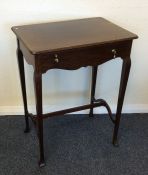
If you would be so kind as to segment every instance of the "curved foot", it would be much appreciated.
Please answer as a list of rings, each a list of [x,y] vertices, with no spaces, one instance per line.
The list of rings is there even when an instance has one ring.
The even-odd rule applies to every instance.
[[[95,116],[93,114],[89,114],[89,117],[92,118]]]
[[[24,133],[29,133],[30,132],[30,128],[28,127],[26,127],[24,131]]]
[[[39,161],[39,166],[40,168],[45,166],[45,161],[43,160],[41,161]]]
[[[28,112],[25,116],[25,128],[24,133],[29,133],[30,129],[29,124],[29,116]]]
[[[90,110],[89,117],[92,117],[90,118],[94,117],[93,110]]]
[[[115,147],[119,147],[119,145],[118,140],[117,140],[113,141],[114,148]]]

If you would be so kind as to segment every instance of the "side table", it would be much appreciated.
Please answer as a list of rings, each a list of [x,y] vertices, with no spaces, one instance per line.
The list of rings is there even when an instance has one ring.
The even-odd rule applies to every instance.
[[[128,79],[131,65],[131,61],[130,56],[133,39],[139,38],[136,35],[114,24],[103,18],[97,17],[99,18],[90,18],[66,21],[48,23],[19,26],[11,27],[17,38],[17,55],[23,99],[24,107],[26,128],[24,132],[29,132],[29,118],[30,116],[37,128],[38,134],[40,153],[40,158],[39,163],[40,167],[45,166],[44,155],[43,132],[43,119],[72,112],[88,109],[90,109],[89,117],[93,117],[93,108],[101,106],[105,106],[114,125],[113,140],[113,144],[117,146],[117,138],[122,108]],[[92,70],[91,97],[90,104],[62,110],[44,114],[42,108],[42,75],[50,69],[58,69],[75,70],[82,67],[86,67],[86,66],[91,66]],[[95,91],[98,65],[102,64],[120,56],[123,62],[122,69],[116,115],[114,120],[110,107],[104,99],[95,99]],[[36,115],[33,115],[28,112],[27,103],[25,79],[24,66],[24,57],[27,63],[32,65],[34,69],[34,83],[36,102]]]

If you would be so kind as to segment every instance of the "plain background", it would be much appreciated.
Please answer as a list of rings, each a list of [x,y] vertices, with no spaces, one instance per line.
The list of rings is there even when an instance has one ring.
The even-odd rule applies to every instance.
[[[0,1],[0,115],[9,114],[22,114],[23,112],[21,93],[18,70],[16,56],[16,39],[11,30],[11,26],[19,25],[63,20],[101,16],[131,31],[139,36],[139,39],[134,41],[131,55],[132,59],[132,66],[124,104],[123,112],[148,112],[148,43],[148,0],[123,0],[125,1],[119,0],[73,0],[33,0],[29,1],[23,0],[7,0],[3,1]],[[82,68],[76,71],[52,70],[43,75],[43,90],[44,112],[85,104],[89,102],[91,74],[91,70],[89,66],[88,68]],[[98,79],[96,91],[96,96],[97,98],[101,97],[108,101],[114,113],[115,112],[118,92],[122,60],[119,58],[99,66],[98,73]],[[25,64],[26,72],[27,91],[29,107],[30,111],[34,111],[34,104],[33,75],[33,67]],[[105,112],[104,108],[97,108],[94,112]],[[78,113],[86,113],[89,111],[82,111]]]

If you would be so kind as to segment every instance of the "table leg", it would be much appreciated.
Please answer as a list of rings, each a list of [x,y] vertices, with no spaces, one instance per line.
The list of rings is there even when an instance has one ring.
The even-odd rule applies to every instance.
[[[39,166],[42,167],[45,165],[44,156],[44,150],[43,135],[43,125],[42,110],[42,75],[43,74],[34,72],[34,86],[35,92],[36,104],[37,120],[37,128],[38,132],[39,146],[40,155]]]
[[[24,60],[22,52],[20,49],[19,44],[19,40],[18,42],[17,54],[18,66],[19,70],[20,78],[22,93],[24,107],[25,119],[25,124],[26,124],[24,132],[26,133],[29,132],[29,119],[28,114],[29,116],[28,112],[27,103],[26,88],[25,78],[24,65]]]
[[[125,57],[127,58],[123,59],[122,71],[121,75],[120,86],[118,99],[117,108],[116,115],[115,124],[113,136],[113,144],[116,146],[118,146],[118,142],[117,140],[119,127],[121,115],[122,108],[125,94],[127,84],[130,70],[131,65],[131,61],[130,57]]]
[[[91,104],[93,104],[95,97],[95,92],[96,84],[97,72],[98,66],[93,66],[92,69],[92,78],[91,91]],[[93,108],[90,108],[90,111],[89,116],[92,117],[93,117]]]

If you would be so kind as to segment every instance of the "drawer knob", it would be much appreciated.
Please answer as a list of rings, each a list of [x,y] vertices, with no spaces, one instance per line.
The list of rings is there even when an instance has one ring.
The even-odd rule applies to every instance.
[[[115,50],[117,49],[113,49],[112,52],[114,55],[113,57],[116,58],[117,51]]]
[[[57,64],[59,61],[59,59],[57,54],[55,54],[54,57],[56,58],[54,60]]]

